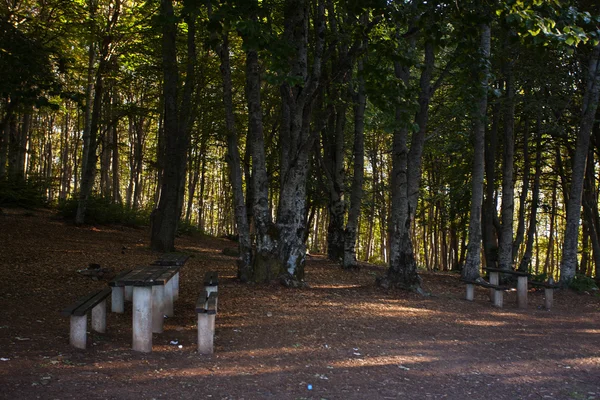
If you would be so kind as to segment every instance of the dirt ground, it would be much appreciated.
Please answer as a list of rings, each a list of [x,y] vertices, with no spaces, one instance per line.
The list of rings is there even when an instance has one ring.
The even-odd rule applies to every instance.
[[[77,272],[92,263],[118,271],[155,260],[159,255],[148,250],[149,230],[118,227],[74,227],[48,211],[4,209],[0,220],[0,399],[443,399],[600,399],[600,297],[593,294],[555,293],[555,308],[550,312],[543,310],[543,292],[529,292],[529,310],[517,310],[515,293],[508,294],[504,309],[493,308],[484,289],[477,289],[475,302],[464,301],[464,288],[454,273],[423,274],[424,288],[433,294],[428,298],[400,291],[387,291],[374,287],[375,276],[383,272],[382,268],[365,266],[359,272],[347,273],[318,255],[311,257],[306,266],[307,288],[290,290],[276,285],[251,285],[235,282],[235,259],[222,254],[224,248],[236,246],[225,239],[182,237],[177,240],[178,249],[193,256],[181,271],[180,298],[175,305],[175,316],[165,321],[165,332],[153,335],[153,353],[145,354],[131,351],[131,305],[124,314],[107,313],[107,334],[88,333],[88,349],[84,351],[69,347],[69,319],[60,314],[61,309],[88,292],[105,287],[107,279],[94,280]],[[202,277],[207,270],[219,271],[219,313],[216,320],[215,354],[206,356],[196,354],[195,302],[202,288]]]

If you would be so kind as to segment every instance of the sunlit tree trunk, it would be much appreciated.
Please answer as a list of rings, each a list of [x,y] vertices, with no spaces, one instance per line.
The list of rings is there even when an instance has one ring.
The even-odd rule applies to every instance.
[[[579,129],[577,136],[576,147],[574,156],[569,198],[566,207],[567,214],[560,271],[560,280],[562,285],[568,285],[575,276],[577,264],[578,236],[585,172],[591,133],[595,122],[595,117],[598,106],[600,91],[600,44],[596,44],[593,50],[586,70],[584,70],[586,86],[582,104],[582,111]]]
[[[598,204],[598,188],[596,184],[597,177],[595,164],[596,162],[593,148],[590,146],[587,163],[584,186],[583,203],[584,214],[583,219],[588,228],[589,238],[592,245],[592,253],[591,264],[595,264],[597,269],[600,264],[600,216]],[[597,142],[600,138],[600,125],[595,124],[595,139]],[[582,268],[583,273],[591,273],[593,268]],[[600,281],[600,277],[596,274],[596,280]]]
[[[526,204],[529,193],[530,179],[530,173],[531,163],[529,151],[529,122],[526,117],[524,122],[525,128],[523,139],[523,167],[522,186],[519,201],[519,205],[518,222],[515,239],[513,243],[513,250],[512,254],[513,260],[516,260],[519,252],[519,249],[523,241],[525,232],[525,224]]]
[[[487,104],[487,97],[488,83],[490,71],[489,64],[491,39],[490,24],[483,23],[480,27],[481,40],[479,49],[481,66],[480,73],[480,79],[478,89],[478,96],[476,100],[476,112],[474,116],[474,153],[472,178],[472,189],[467,252],[466,261],[462,273],[463,279],[474,279],[479,278],[481,242],[481,218],[483,194],[484,166],[485,140],[485,135]]]
[[[533,185],[531,209],[529,225],[527,232],[527,236],[525,246],[525,251],[520,263],[518,270],[524,272],[528,272],[532,258],[534,237],[537,227],[537,214],[539,205],[540,189],[540,181],[542,169],[542,145],[541,136],[542,136],[540,119],[538,116],[537,130],[536,134],[537,138],[536,143],[536,155],[534,179]]]
[[[499,235],[498,262],[498,267],[504,270],[509,270],[513,269],[513,243],[514,199],[514,136],[515,104],[515,79],[513,67],[513,60],[509,59],[504,66],[505,84],[504,117],[503,163],[502,186],[501,227]]]

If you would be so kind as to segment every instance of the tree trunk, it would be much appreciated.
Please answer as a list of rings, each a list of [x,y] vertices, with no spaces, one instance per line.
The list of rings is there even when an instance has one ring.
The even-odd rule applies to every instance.
[[[586,86],[583,99],[583,103],[579,131],[577,135],[576,148],[574,157],[569,198],[566,207],[567,214],[562,256],[560,268],[560,281],[563,286],[567,286],[575,276],[577,264],[578,236],[586,163],[590,139],[598,106],[600,91],[600,44],[596,44],[589,62],[585,80]]]
[[[84,163],[82,164],[80,188],[78,203],[75,219],[75,224],[79,225],[85,223],[85,217],[87,209],[87,203],[91,194],[96,174],[97,156],[99,121],[101,110],[101,100],[103,89],[103,74],[106,67],[106,60],[103,58],[97,71],[94,92],[93,110],[90,120],[91,122],[89,134],[87,138],[88,146],[84,137]]]
[[[495,192],[496,172],[496,158],[498,143],[498,130],[500,118],[499,103],[495,102],[492,107],[492,111],[493,115],[491,128],[485,134],[486,140],[484,160],[485,158],[485,196],[483,201],[482,218],[482,239],[486,266],[493,268],[497,268],[498,258],[498,244],[496,231],[497,207]]]
[[[180,126],[179,110],[178,103],[178,82],[179,78],[176,48],[177,31],[172,0],[161,0],[162,32],[162,43],[163,89],[164,114],[163,131],[165,149],[163,170],[158,203],[152,214],[151,221],[152,228],[151,237],[151,248],[156,251],[169,252],[175,249],[174,243],[179,217],[179,207],[182,189],[181,185],[182,177],[185,173],[181,160],[186,158],[186,153],[184,131]]]
[[[310,135],[309,127],[314,96],[319,85],[321,73],[321,58],[323,50],[324,30],[324,3],[319,2],[315,23],[316,41],[312,63],[312,73],[308,74],[308,41],[309,9],[306,0],[287,0],[285,4],[284,23],[284,39],[295,51],[290,60],[290,73],[303,84],[285,82],[280,88],[283,100],[282,133],[281,185],[277,221],[279,232],[279,246],[278,250],[282,283],[287,286],[296,286],[303,281],[306,250],[304,240],[304,232],[306,228],[306,182],[309,166],[308,155],[313,146],[314,135]]]
[[[526,205],[529,192],[531,162],[529,152],[529,122],[526,117],[524,122],[525,126],[523,149],[523,169],[522,186],[519,201],[519,207],[518,222],[515,239],[513,243],[513,255],[512,253],[513,260],[516,260],[519,252],[519,249],[523,241],[525,232],[525,225]],[[538,122],[538,133],[540,128],[539,129],[540,124]]]
[[[346,269],[356,268],[357,264],[356,245],[357,238],[358,222],[361,210],[361,206],[363,193],[364,169],[364,118],[366,107],[366,92],[364,76],[364,69],[363,60],[358,60],[357,65],[357,71],[358,87],[356,93],[354,93],[354,133],[353,156],[353,174],[350,198],[350,208],[348,214],[348,219],[344,235],[344,251],[342,267]],[[369,228],[369,242],[366,253],[368,254],[372,236],[373,224],[372,224],[374,216],[371,217]]]
[[[489,24],[484,23],[480,25],[481,33],[480,56],[481,67],[480,72],[481,81],[478,89],[479,95],[476,101],[476,112],[474,116],[474,154],[472,180],[472,190],[468,241],[466,261],[462,273],[463,279],[476,279],[480,276],[479,272],[480,266],[481,236],[481,214],[483,194],[485,139],[488,82],[490,73],[489,66],[491,35]]]
[[[260,66],[258,58],[258,51],[251,47],[246,53],[246,87],[249,123],[249,134],[252,142],[251,151],[252,161],[253,211],[256,233],[256,249],[253,262],[253,271],[254,275],[252,279],[256,282],[267,282],[279,276],[279,262],[277,252],[278,245],[277,240],[278,234],[277,227],[273,224],[272,215],[269,199],[269,180],[266,167],[266,162],[264,132],[262,115]],[[256,20],[256,14],[251,17]]]
[[[541,136],[542,136],[540,119],[538,116],[537,130],[535,170],[532,196],[531,211],[526,243],[525,251],[520,263],[518,270],[522,272],[528,272],[532,257],[534,237],[537,229],[537,212],[539,204],[540,184],[540,180],[542,169],[542,145]]]
[[[396,106],[395,119],[398,128],[394,131],[392,149],[392,174],[390,179],[391,191],[391,211],[389,231],[390,237],[389,267],[385,277],[379,279],[379,285],[385,288],[392,286],[415,291],[420,290],[420,282],[415,261],[410,234],[410,218],[411,213],[409,201],[407,172],[408,164],[408,149],[407,145],[408,131],[405,120],[407,111],[402,103]],[[395,76],[403,81],[405,86],[409,88],[410,70],[408,66],[395,62]],[[411,37],[411,48],[415,47],[415,39]]]
[[[548,273],[550,270],[554,261],[554,253],[555,231],[555,226],[557,207],[557,181],[555,180],[552,187],[551,201],[550,218],[550,224],[548,236],[548,243],[543,270],[544,273]]]
[[[84,128],[82,136],[83,144],[82,156],[81,179],[84,180],[85,169],[89,163],[90,150],[96,145],[91,143],[92,116],[95,98],[94,90],[95,80],[97,84],[98,70],[94,75],[94,70],[96,62],[96,43],[93,39],[95,26],[91,25],[89,35],[90,37],[88,53],[87,82],[85,92],[84,124]],[[89,16],[91,22],[95,23],[98,4],[98,0],[88,0]],[[76,217],[76,223],[83,223],[85,216],[85,208],[86,204],[83,204],[84,208],[82,214],[79,218],[81,222],[77,222],[79,217]],[[83,201],[87,203],[87,195]]]
[[[334,111],[330,115],[328,128],[324,131],[329,131],[329,135],[323,137],[323,144],[325,156],[324,164],[328,171],[329,191],[329,203],[328,208],[330,217],[329,220],[327,240],[328,245],[327,250],[328,258],[333,261],[342,261],[344,250],[344,216],[345,212],[344,189],[345,170],[344,165],[344,132],[346,121],[346,104],[338,104],[333,107]],[[336,90],[332,91],[336,94]]]
[[[100,59],[98,68],[96,72],[92,110],[89,125],[89,136],[87,139],[87,148],[85,136],[84,139],[84,159],[82,164],[82,168],[80,190],[77,209],[75,219],[75,224],[84,224],[87,205],[94,183],[94,179],[96,175],[98,136],[104,86],[103,78],[108,69],[110,58],[110,51],[112,40],[112,32],[119,20],[121,8],[121,2],[117,0],[113,9],[111,15],[108,19],[100,55]],[[93,61],[92,53],[90,53],[90,65]]]
[[[243,182],[240,155],[238,145],[238,136],[235,124],[235,120],[233,108],[233,94],[229,53],[230,54],[228,34],[225,30],[222,36],[222,42],[217,51],[220,57],[221,62],[220,69],[223,81],[223,100],[226,115],[225,119],[227,131],[227,155],[226,159],[229,167],[229,176],[233,191],[234,212],[239,238],[238,243],[239,247],[238,272],[238,277],[242,282],[246,282],[252,279],[252,260],[250,234],[243,188]]]
[[[512,63],[515,61],[507,60],[504,67],[506,97],[504,103],[504,133],[503,156],[502,194],[501,217],[501,227],[499,236],[498,267],[504,270],[513,270],[513,248],[514,194],[514,135],[515,91],[515,78]]]
[[[594,150],[591,147],[588,156],[585,178],[583,199],[584,221],[587,225],[593,253],[592,264],[595,264],[597,269],[600,264],[600,215],[598,205],[598,190],[596,184],[596,176]],[[600,128],[594,136],[596,140],[600,139]],[[591,276],[592,268],[586,268],[589,272]],[[596,274],[596,280],[600,280],[600,277]],[[596,125],[598,129],[600,126]],[[586,270],[582,268],[584,272]]]
[[[121,191],[120,184],[120,158],[119,151],[118,128],[118,121],[116,115],[113,115],[114,123],[111,130],[112,136],[112,185],[112,201],[119,204],[122,203]],[[117,102],[117,97],[116,92],[113,96],[113,110]]]

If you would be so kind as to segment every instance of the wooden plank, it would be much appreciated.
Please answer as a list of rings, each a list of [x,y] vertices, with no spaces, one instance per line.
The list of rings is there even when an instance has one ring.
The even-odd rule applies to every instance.
[[[66,315],[84,316],[89,310],[97,305],[107,298],[111,293],[111,288],[106,288],[98,292],[92,293],[91,295],[87,296],[78,302],[65,309],[62,313]]]
[[[153,286],[153,279],[159,276],[163,268],[159,266],[144,266],[140,267],[137,267],[129,274],[120,280],[124,286]]]
[[[87,295],[80,298],[74,303],[70,305],[61,311],[61,314],[68,316],[68,315],[72,315],[75,310],[94,296],[99,292],[88,293]]]
[[[529,274],[530,273],[519,271],[511,270],[507,270],[496,268],[485,268],[483,269],[489,272],[494,272],[503,273],[515,276],[528,276]]]
[[[199,313],[212,314],[216,314],[217,292],[212,292],[207,296],[205,291],[199,297],[196,304],[196,312]]]
[[[126,270],[124,271],[123,271],[117,275],[109,282],[109,286],[113,287],[120,286],[125,286],[120,284],[119,284],[120,279],[121,279],[125,276],[131,272],[131,270]]]
[[[216,314],[216,312],[217,292],[211,292],[207,300],[206,309],[205,313],[210,314]]]
[[[481,286],[486,288],[490,288],[498,290],[511,290],[512,288],[506,286],[494,285],[484,281],[479,281],[467,280],[461,279],[461,281],[465,283],[470,284]]]
[[[205,311],[205,307],[208,297],[207,292],[205,291],[204,290],[198,298],[196,304],[196,312],[199,313],[204,313]]]
[[[179,271],[180,267],[172,266],[174,267],[162,267],[162,271],[159,271],[158,275],[152,279],[154,285],[163,285],[165,284]]]

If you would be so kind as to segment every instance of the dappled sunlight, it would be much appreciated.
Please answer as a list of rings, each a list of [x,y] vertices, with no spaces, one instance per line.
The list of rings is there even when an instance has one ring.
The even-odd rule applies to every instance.
[[[440,311],[423,308],[416,308],[398,304],[396,305],[390,305],[372,302],[360,302],[362,303],[350,304],[346,304],[345,307],[350,311],[368,312],[370,316],[385,317],[422,317],[427,318],[442,315]]]
[[[506,326],[510,324],[509,322],[505,321],[500,321],[480,320],[461,320],[456,322],[466,325],[481,327],[497,327]]]
[[[576,330],[576,333],[585,334],[600,334],[600,328],[598,329],[580,329]]]
[[[331,365],[335,368],[352,368],[358,365],[366,367],[371,367],[396,366],[401,369],[406,371],[410,370],[412,365],[415,365],[427,363],[432,363],[438,361],[439,359],[435,357],[426,356],[420,354],[412,356],[406,355],[389,356],[391,355],[373,356],[349,358],[344,360],[331,362]]]
[[[311,284],[311,288],[314,289],[355,289],[363,287],[363,285],[357,284]]]

